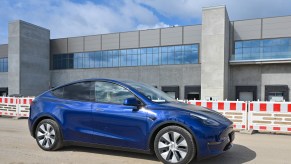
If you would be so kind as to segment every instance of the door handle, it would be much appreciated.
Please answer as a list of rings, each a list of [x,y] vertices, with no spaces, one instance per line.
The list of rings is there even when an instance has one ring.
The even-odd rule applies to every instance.
[[[96,111],[105,111],[101,108],[95,108]]]

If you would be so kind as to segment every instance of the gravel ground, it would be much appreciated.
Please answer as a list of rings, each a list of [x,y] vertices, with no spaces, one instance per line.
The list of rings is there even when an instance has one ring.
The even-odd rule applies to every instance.
[[[30,135],[28,130],[27,119],[22,119],[16,120],[9,118],[0,117],[0,163],[11,163],[16,164],[29,163],[29,164],[36,163],[41,163],[68,164],[72,163],[83,164],[91,163],[106,164],[111,164],[115,163],[122,164],[137,164],[160,163],[155,156],[128,152],[87,148],[74,146],[66,147],[58,151],[52,152],[47,152],[40,149],[37,145],[35,141]],[[266,164],[268,163],[272,164],[277,163],[284,164],[291,163],[291,135],[258,134],[252,135],[236,133],[236,137],[233,148],[227,152],[219,156],[201,161],[195,161],[192,163],[208,164],[221,163],[228,164],[251,163],[262,163]]]

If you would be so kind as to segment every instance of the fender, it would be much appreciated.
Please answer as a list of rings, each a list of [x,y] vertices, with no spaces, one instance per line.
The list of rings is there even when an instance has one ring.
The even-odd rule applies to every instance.
[[[33,122],[31,132],[32,135],[35,139],[35,133],[34,133],[37,126],[40,121],[44,119],[51,119],[55,121],[58,125],[60,127],[61,123],[57,118],[52,115],[46,113],[44,114],[39,115],[41,116],[37,116],[38,118]],[[63,131],[62,133],[62,128],[60,128],[61,138],[62,137],[63,139],[63,133],[62,135]]]

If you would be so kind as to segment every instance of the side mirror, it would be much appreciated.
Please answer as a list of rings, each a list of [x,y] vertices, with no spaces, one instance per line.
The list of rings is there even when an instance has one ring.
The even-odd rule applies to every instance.
[[[140,105],[140,101],[133,97],[131,98],[129,98],[125,99],[123,104],[129,106],[136,106],[136,107]]]

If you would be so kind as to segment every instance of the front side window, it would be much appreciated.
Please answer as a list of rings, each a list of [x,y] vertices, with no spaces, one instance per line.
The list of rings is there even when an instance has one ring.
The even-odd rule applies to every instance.
[[[95,82],[95,101],[97,102],[104,103],[123,104],[125,99],[135,97],[135,95],[125,88],[116,84],[107,82]]]
[[[91,101],[93,97],[93,89],[94,89],[92,84],[94,84],[91,82],[79,82],[81,83],[76,83],[72,84],[59,88],[56,89],[52,91],[54,95],[60,98],[68,99],[73,100],[87,101]]]
[[[125,83],[129,85],[138,91],[145,96],[150,100],[154,102],[161,103],[177,101],[174,99],[164,92],[152,86],[146,84],[130,81],[122,81]]]

